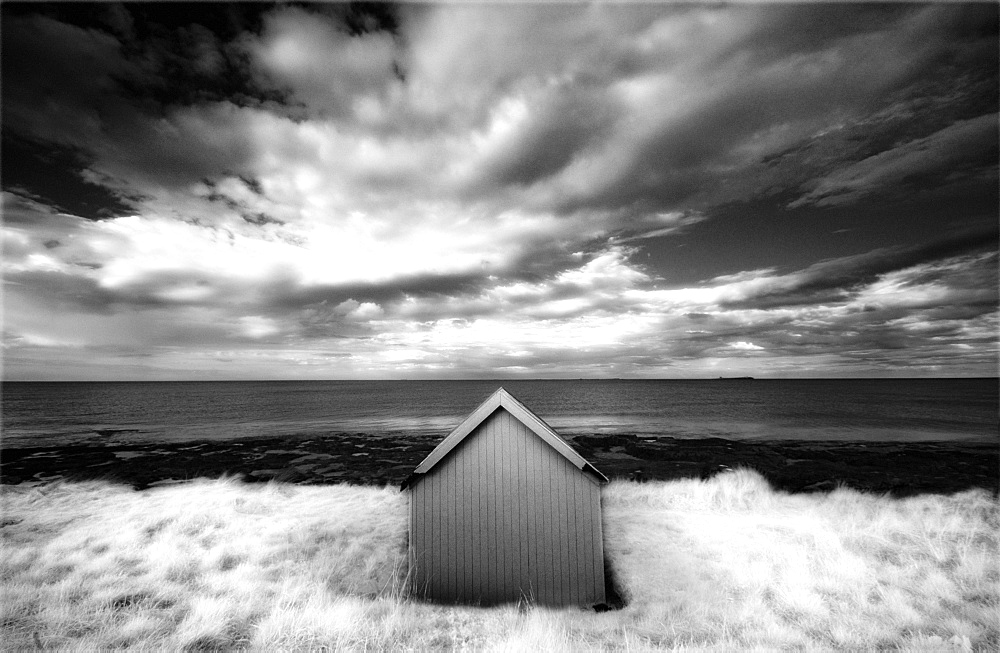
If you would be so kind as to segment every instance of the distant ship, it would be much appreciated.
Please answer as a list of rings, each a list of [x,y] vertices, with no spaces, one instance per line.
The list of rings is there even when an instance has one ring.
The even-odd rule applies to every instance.
[[[741,376],[739,377],[719,377],[720,380],[752,380],[755,378],[751,376]]]

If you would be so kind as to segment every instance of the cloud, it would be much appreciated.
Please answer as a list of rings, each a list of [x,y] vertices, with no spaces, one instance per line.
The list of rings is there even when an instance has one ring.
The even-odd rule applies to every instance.
[[[380,301],[351,298],[307,304],[254,298],[261,292],[253,278],[234,281],[226,293],[206,298],[164,295],[164,290],[183,291],[181,279],[168,286],[105,288],[104,309],[69,299],[82,293],[93,298],[99,270],[11,273],[8,289],[8,350],[16,352],[50,350],[58,343],[76,340],[115,356],[138,350],[153,354],[152,364],[179,370],[183,359],[205,365],[206,348],[223,351],[246,368],[292,360],[318,375],[331,371],[377,377],[402,373],[460,375],[488,369],[496,373],[551,374],[704,374],[709,361],[733,361],[752,353],[761,364],[782,367],[788,362],[825,360],[824,369],[866,369],[861,351],[886,365],[948,365],[941,352],[963,345],[962,364],[988,365],[994,353],[997,305],[995,252],[957,251],[953,246],[924,249],[872,274],[842,276],[846,286],[829,302],[762,304],[727,302],[727,298],[746,295],[752,274],[717,278],[704,287],[656,289],[656,280],[629,261],[626,250],[616,248],[580,257],[575,267],[532,281],[480,280],[439,293],[400,293],[390,285]],[[769,271],[769,284],[790,288],[816,272],[808,268],[782,275]],[[53,287],[47,274],[77,280],[53,305]],[[849,259],[826,264],[831,268],[857,269],[871,263]],[[18,260],[37,263],[26,250]],[[55,311],[67,319],[52,321]]]
[[[826,301],[839,301],[849,296],[856,288],[869,283],[885,274],[943,258],[964,254],[968,252],[987,251],[995,247],[998,235],[995,228],[958,235],[918,247],[880,249],[859,255],[819,262],[795,273],[779,275],[772,270],[745,272],[739,275],[715,278],[716,282],[726,282],[726,291],[719,296],[724,305],[762,308],[814,304]]]
[[[623,224],[623,228],[619,235],[612,236],[616,243],[623,243],[631,241],[674,235],[678,234],[690,227],[708,219],[704,214],[692,211],[686,212],[675,211],[673,212],[662,212],[640,216]]]
[[[101,110],[114,110],[118,102],[112,100],[107,91],[115,86],[114,77],[139,73],[136,66],[120,56],[118,40],[98,30],[83,29],[42,16],[5,17],[4,34],[4,51],[19,56],[3,56],[3,73],[5,80],[16,80],[16,83],[5,83],[3,102],[5,128],[30,133],[40,140],[82,146],[95,137],[102,121]]]
[[[712,201],[740,199],[761,191],[761,175],[784,187],[795,183],[802,159],[767,173],[762,162],[808,140],[833,120],[848,126],[867,120],[870,108],[936,67],[943,56],[966,61],[984,40],[953,19],[942,37],[938,24],[959,10],[884,8],[858,13],[841,7],[632,7],[403,7],[391,22],[393,30],[356,31],[342,13],[284,6],[262,12],[260,34],[246,32],[227,42],[197,24],[160,32],[148,42],[32,16],[18,17],[12,49],[44,55],[5,58],[34,62],[30,70],[13,69],[7,77],[19,80],[5,95],[5,126],[80,149],[91,159],[82,174],[138,207],[203,221],[212,219],[219,207],[200,206],[190,195],[203,179],[218,186],[238,177],[261,184],[255,206],[230,217],[255,222],[313,219],[317,212],[409,206],[414,198],[470,204],[489,215],[516,207],[534,214],[555,213],[598,234],[614,234],[646,215],[703,215]],[[830,183],[892,184],[900,175],[871,176],[841,166],[823,171]],[[52,99],[39,80],[66,79],[65,92]],[[197,79],[203,88],[225,88],[229,94],[194,93]],[[79,85],[81,62],[88,62],[88,88]],[[125,58],[127,48],[140,48],[141,57]],[[178,88],[172,101],[158,89]],[[193,77],[167,78],[189,68]]]
[[[530,187],[558,173],[577,160],[584,159],[604,145],[621,107],[602,89],[582,88],[566,83],[561,88],[538,90],[532,97],[509,100],[501,113],[494,118],[489,130],[479,142],[473,165],[476,169],[475,185],[480,192],[491,187]]]
[[[259,39],[246,39],[245,45],[263,85],[271,85],[278,89],[290,89],[292,98],[304,103],[313,115],[347,118],[363,123],[381,123],[381,104],[399,83],[397,42],[390,33],[379,31],[351,35],[346,25],[332,17],[292,7],[271,11],[264,17],[264,29]]]
[[[749,167],[813,136],[833,120],[848,124],[865,119],[872,108],[936,66],[944,54],[969,57],[984,41],[958,37],[954,43],[943,39],[933,24],[941,12],[935,8],[916,11],[885,10],[873,31],[862,15],[851,16],[852,7],[836,7],[815,11],[803,7],[739,8],[693,8],[685,12],[665,12],[634,33],[618,36],[630,46],[630,66],[619,66],[620,76],[603,82],[623,109],[602,147],[589,146],[585,155],[572,159],[545,189],[536,189],[532,196],[563,212],[586,206],[611,209],[633,206],[665,210],[700,206],[721,191],[714,182],[722,175],[740,176]],[[814,42],[801,40],[797,34],[821,32],[825,37]],[[840,31],[827,27],[830,18]]]
[[[943,224],[940,212],[886,209],[874,218],[883,233],[900,233],[898,246],[853,245],[820,250],[800,237],[812,227],[776,228],[792,215],[832,231],[826,211],[872,213],[872,199],[942,198],[945,186],[967,188],[982,206],[996,193],[996,14],[975,6],[553,5],[410,5],[374,10],[336,5],[233,8],[234,20],[215,5],[194,11],[189,21],[149,7],[115,6],[85,23],[53,10],[4,9],[4,168],[36,171],[4,179],[5,342],[18,374],[31,374],[32,360],[106,371],[101,357],[139,375],[136,359],[163,376],[195,369],[250,375],[293,368],[303,375],[469,374],[701,374],[728,360],[766,362],[783,371],[788,360],[856,370],[868,353],[878,360],[946,365],[942,352],[960,345],[970,369],[986,369],[996,317],[995,228],[975,230],[979,213],[961,208]],[[745,266],[733,255],[753,246],[769,252]],[[695,265],[674,244],[703,247]],[[774,215],[751,202],[771,195]]]
[[[813,189],[788,205],[793,208],[811,203],[821,207],[855,202],[866,195],[889,188],[896,192],[918,192],[936,184],[943,184],[961,175],[996,168],[998,131],[998,119],[996,114],[990,114],[957,122],[927,137],[912,140],[892,149],[884,151],[851,165],[837,170],[812,184]]]
[[[738,342],[729,343],[729,346],[734,349],[747,351],[762,350],[765,348],[756,345],[750,342],[742,341],[736,341]]]

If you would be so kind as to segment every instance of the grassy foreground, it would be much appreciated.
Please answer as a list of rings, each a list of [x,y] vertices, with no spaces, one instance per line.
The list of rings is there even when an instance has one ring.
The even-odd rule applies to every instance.
[[[231,480],[201,481],[141,491],[99,482],[2,487],[2,555],[0,559],[0,645],[4,650],[134,648],[179,650],[422,649],[584,650],[591,649],[830,649],[997,650],[1000,646],[997,617],[1000,606],[1000,504],[984,491],[898,500],[840,489],[826,495],[786,495],[773,491],[758,473],[742,470],[711,479],[650,483],[613,482],[603,490],[606,550],[628,606],[607,613],[517,605],[491,609],[430,605],[406,596],[406,495],[391,487],[247,485]]]

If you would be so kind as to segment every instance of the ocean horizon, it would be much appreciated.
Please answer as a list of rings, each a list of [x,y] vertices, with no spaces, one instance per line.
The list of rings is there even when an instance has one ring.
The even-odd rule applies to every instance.
[[[252,437],[297,436],[335,437],[340,432],[390,438],[395,434],[443,436],[498,387],[503,386],[559,432],[567,434],[626,434],[683,439],[774,440],[902,442],[940,441],[999,441],[998,378],[772,379],[534,379],[258,381],[6,381],[2,384],[2,447],[175,442],[187,440],[229,441]]]

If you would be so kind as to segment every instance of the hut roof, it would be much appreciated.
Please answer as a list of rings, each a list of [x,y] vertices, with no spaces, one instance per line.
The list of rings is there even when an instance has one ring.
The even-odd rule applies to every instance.
[[[429,472],[484,421],[498,409],[502,407],[515,417],[557,452],[582,471],[591,474],[599,483],[605,483],[609,480],[581,456],[560,436],[546,423],[504,389],[500,387],[447,436],[435,448],[417,467],[411,475],[403,484],[404,489],[418,480],[420,476]]]

